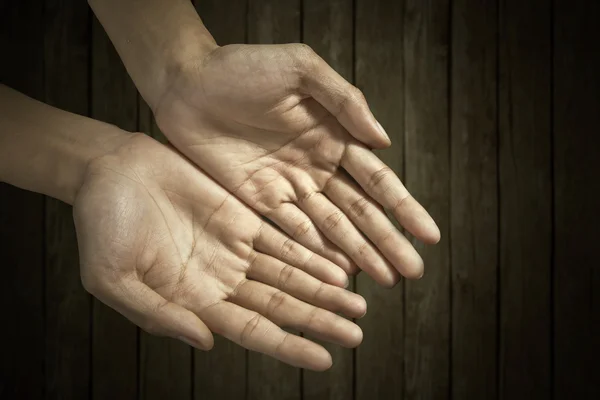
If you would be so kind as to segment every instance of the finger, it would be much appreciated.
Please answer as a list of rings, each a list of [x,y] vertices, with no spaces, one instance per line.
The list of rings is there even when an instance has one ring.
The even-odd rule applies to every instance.
[[[343,252],[339,248],[322,236],[322,235],[308,216],[295,205],[291,203],[284,203],[266,216],[296,241],[316,253],[331,261],[342,268],[348,274],[356,274],[359,270],[355,263]]]
[[[341,287],[348,287],[349,281],[346,272],[332,262],[318,255],[307,249],[269,224],[265,222],[261,228],[259,236],[254,240],[254,248],[259,251],[269,255],[283,262],[298,268],[324,282]]]
[[[361,269],[371,276],[380,284],[386,286],[394,286],[399,280],[399,273],[382,256],[379,252],[356,228],[343,212],[321,193],[314,192],[299,200],[299,206],[310,217],[325,236],[349,255]]]
[[[354,137],[372,148],[384,148],[389,146],[391,142],[386,132],[373,115],[362,92],[343,78],[320,57],[307,47],[302,47],[296,52],[299,63],[301,75],[300,86],[301,91],[311,96],[336,117],[342,126]]]
[[[342,173],[338,173],[328,181],[324,191],[328,198],[340,208],[350,219],[371,241],[402,275],[409,278],[420,278],[423,273],[423,261],[412,245],[400,231],[394,226],[380,206],[358,186]]]
[[[427,243],[437,243],[441,237],[439,229],[429,214],[410,194],[393,171],[388,167],[370,150],[359,144],[349,144],[340,164],[360,185],[369,195],[384,207],[391,210],[399,223],[417,238]]]
[[[363,336],[360,327],[352,322],[329,311],[313,306],[295,298],[284,292],[259,282],[248,280],[239,286],[230,300],[239,305],[257,312],[280,326],[287,327],[310,333],[318,338],[351,348],[359,345]]]
[[[247,277],[278,289],[306,302],[333,312],[341,312],[350,317],[359,318],[365,315],[367,307],[366,302],[363,297],[350,291],[325,283],[301,270],[267,255],[256,252],[249,268],[246,272]]]
[[[320,371],[330,368],[332,364],[331,356],[322,346],[303,338],[286,332],[263,316],[255,312],[226,301],[222,301],[203,310],[200,315],[214,332],[250,350],[260,352],[297,367]]]
[[[113,308],[144,330],[155,335],[172,337],[183,341],[190,345],[202,350],[210,350],[214,344],[214,339],[208,327],[199,319],[197,315],[181,306],[165,299],[141,281],[132,278],[121,281],[117,284],[103,285],[91,288],[86,284],[86,289],[104,303]]]

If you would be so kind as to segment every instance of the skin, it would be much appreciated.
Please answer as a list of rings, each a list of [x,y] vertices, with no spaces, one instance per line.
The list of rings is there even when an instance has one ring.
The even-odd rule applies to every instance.
[[[221,335],[248,349],[261,352],[298,367],[324,371],[332,365],[331,356],[323,347],[306,338],[287,333],[280,327],[288,327],[346,347],[355,347],[362,341],[362,330],[355,324],[335,313],[358,319],[367,311],[363,297],[342,288],[347,282],[347,276],[339,267],[300,245],[265,221],[174,149],[141,134],[129,134],[113,126],[55,109],[0,86],[0,103],[5,111],[0,117],[0,179],[11,184],[57,197],[72,204],[80,256],[82,283],[89,292],[148,332],[177,338],[199,349],[208,350],[213,346],[213,333]],[[38,144],[25,162],[4,162],[15,151],[29,148],[31,143]]]
[[[170,1],[168,11],[164,0],[89,1],[96,14],[111,38],[138,88],[152,109],[159,126],[173,145],[224,187],[303,245],[341,266],[348,274],[363,269],[382,285],[390,287],[398,282],[400,277],[417,278],[423,275],[423,261],[411,244],[387,218],[384,209],[388,209],[408,232],[426,243],[436,243],[440,238],[439,229],[425,210],[410,194],[395,174],[371,152],[370,148],[384,148],[391,142],[371,112],[362,93],[346,81],[305,45],[232,45],[220,47],[214,41],[189,3],[183,0]]]

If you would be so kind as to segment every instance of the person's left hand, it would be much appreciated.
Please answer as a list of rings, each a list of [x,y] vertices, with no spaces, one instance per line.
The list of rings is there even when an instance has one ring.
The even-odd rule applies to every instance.
[[[305,45],[232,45],[217,48],[205,56],[192,59],[175,74],[171,85],[156,104],[154,112],[159,127],[173,144],[226,188],[305,246],[333,261],[350,273],[356,272],[356,265],[383,285],[391,286],[399,281],[399,273],[413,279],[423,274],[423,261],[410,243],[391,223],[382,208],[390,209],[401,224],[419,239],[431,244],[439,241],[439,230],[429,215],[409,193],[392,170],[376,157],[368,147],[386,147],[389,142],[358,89],[348,83]]]
[[[359,295],[341,288],[347,281],[347,275],[337,266],[306,249],[266,222],[173,149],[139,133],[124,141],[116,150],[90,162],[74,203],[74,216],[80,253],[82,282],[88,291],[147,331],[180,339],[207,351],[213,344],[211,330],[251,350],[259,351],[298,367],[324,370],[331,366],[331,357],[323,347],[305,338],[284,331],[279,327],[289,327],[347,347],[356,347],[362,341],[362,332],[356,324],[335,314],[339,312],[358,319],[366,312],[366,301]]]

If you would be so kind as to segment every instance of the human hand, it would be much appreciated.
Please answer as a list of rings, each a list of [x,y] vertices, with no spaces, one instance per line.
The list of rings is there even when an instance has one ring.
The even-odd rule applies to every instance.
[[[356,272],[356,265],[383,285],[392,286],[399,280],[398,270],[405,277],[418,278],[423,274],[423,261],[410,243],[391,223],[382,208],[390,209],[400,224],[420,240],[435,244],[440,238],[439,230],[429,215],[409,193],[395,174],[365,146],[384,147],[389,144],[360,91],[347,82],[305,45],[231,45],[219,47],[180,66],[154,110],[158,125],[176,147],[226,188],[305,246],[341,266],[349,273]]]
[[[212,331],[249,349],[264,353],[296,366],[318,370],[330,368],[332,358],[324,348],[309,340],[283,331],[279,326],[290,327],[348,347],[355,347],[363,340],[359,326],[333,313],[341,312],[350,317],[361,317],[367,311],[363,297],[340,288],[347,282],[347,276],[340,268],[291,240],[258,216],[173,149],[142,135],[133,135],[116,150],[91,162],[74,202],[74,215],[80,252],[82,282],[88,291],[150,333],[178,338],[200,349],[209,350],[213,345]]]

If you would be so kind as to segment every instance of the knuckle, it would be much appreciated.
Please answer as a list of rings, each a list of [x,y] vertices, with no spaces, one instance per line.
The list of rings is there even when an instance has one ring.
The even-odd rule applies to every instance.
[[[350,206],[349,209],[349,213],[352,217],[357,218],[370,217],[371,213],[370,207],[371,205],[368,200],[363,197],[356,199]]]
[[[309,313],[307,317],[306,323],[305,323],[307,327],[313,327],[316,323],[317,316],[320,314],[320,309],[316,307],[314,307]]]
[[[358,88],[354,86],[353,85],[350,95],[351,99],[355,102],[359,102],[361,103],[366,102],[366,99],[364,93]]]
[[[324,282],[320,282],[319,286],[317,288],[314,292],[311,297],[312,302],[316,302],[327,286]]]
[[[370,255],[370,251],[371,249],[368,243],[366,241],[357,247],[357,248],[353,253],[351,258],[355,260],[360,259],[365,259]]]
[[[296,54],[297,56],[310,58],[315,56],[315,53],[313,49],[308,45],[304,43],[296,43],[291,46],[293,46],[293,50]]]
[[[393,208],[395,210],[399,210],[405,204],[406,200],[407,200],[412,197],[410,194],[407,194],[407,195],[399,199],[398,200]]]
[[[280,252],[281,259],[285,259],[293,252],[294,248],[294,241],[288,238],[286,238],[286,239],[282,245]]]
[[[305,237],[310,232],[312,224],[309,220],[305,220],[297,226],[292,236],[295,240],[299,240],[301,238]]]
[[[336,228],[340,223],[343,217],[343,215],[340,211],[336,211],[331,214],[324,220],[323,225],[324,229],[329,232],[330,232],[336,229]]]
[[[294,273],[295,268],[290,265],[286,264],[282,269],[279,274],[278,281],[278,285],[277,287],[283,290],[287,285],[289,281]]]
[[[361,104],[366,102],[365,96],[361,90],[354,86],[353,86],[341,97],[337,107],[337,111],[335,114],[336,117],[345,112],[350,112],[349,107],[353,104]]]
[[[368,183],[368,187],[372,190],[376,189],[379,185],[381,185],[384,180],[394,174],[394,173],[389,167],[385,166],[373,173],[370,178]]]
[[[239,340],[241,345],[248,348],[248,345],[251,341],[257,328],[260,324],[263,317],[259,314],[255,314],[251,319],[247,321],[240,335],[240,339]]]
[[[265,317],[271,319],[276,315],[277,311],[286,301],[288,295],[281,291],[276,291],[271,297],[268,303],[266,308]]]

